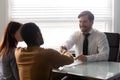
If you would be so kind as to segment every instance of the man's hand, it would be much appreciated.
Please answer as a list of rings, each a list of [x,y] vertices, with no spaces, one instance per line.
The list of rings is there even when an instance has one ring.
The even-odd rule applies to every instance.
[[[80,55],[76,57],[75,60],[77,59],[82,61],[83,62],[87,62],[87,57],[84,55]]]
[[[61,46],[60,54],[61,53],[63,54],[67,52],[67,48],[65,46]]]

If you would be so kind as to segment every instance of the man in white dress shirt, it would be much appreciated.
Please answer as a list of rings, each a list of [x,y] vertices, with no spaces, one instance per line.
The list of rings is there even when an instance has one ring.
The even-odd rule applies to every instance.
[[[79,25],[80,31],[76,31],[75,33],[71,35],[69,39],[61,46],[61,51],[65,51],[70,50],[74,45],[75,47],[75,52],[76,58],[74,59],[77,59],[83,62],[96,61],[101,61],[106,60],[106,61],[108,60],[109,52],[109,47],[107,39],[105,34],[104,33],[99,31],[92,28],[94,21],[94,15],[89,11],[85,11],[81,12],[78,16],[79,21]],[[89,33],[88,40],[88,52],[87,54],[89,55],[84,55],[83,50],[83,44],[84,38],[84,34],[86,34]]]

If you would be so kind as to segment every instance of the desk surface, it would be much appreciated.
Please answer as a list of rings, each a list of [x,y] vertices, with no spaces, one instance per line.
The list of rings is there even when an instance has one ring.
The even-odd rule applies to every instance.
[[[75,66],[69,67],[64,67],[63,69],[58,71],[60,73],[64,73],[68,74],[75,75],[83,77],[87,77],[97,79],[108,80],[112,80],[116,78],[120,77],[120,63],[116,62],[91,62],[87,63],[83,63]]]

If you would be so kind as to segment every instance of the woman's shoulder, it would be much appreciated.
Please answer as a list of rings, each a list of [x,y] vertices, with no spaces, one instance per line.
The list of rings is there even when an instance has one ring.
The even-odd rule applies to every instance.
[[[50,52],[55,53],[60,53],[58,51],[52,48],[41,48],[46,52],[52,53]]]
[[[14,50],[22,50],[26,49],[26,47],[18,47]]]
[[[15,49],[15,54],[19,54],[17,53],[21,54],[19,53],[26,51],[26,47],[19,47]]]

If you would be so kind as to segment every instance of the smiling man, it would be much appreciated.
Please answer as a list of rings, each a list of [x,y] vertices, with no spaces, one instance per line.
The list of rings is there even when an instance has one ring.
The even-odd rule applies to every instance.
[[[109,48],[107,39],[105,34],[104,33],[97,30],[93,29],[93,26],[92,28],[94,21],[94,15],[89,11],[85,11],[81,12],[78,16],[79,21],[79,25],[80,31],[77,31],[73,33],[70,37],[61,47],[61,52],[66,52],[66,51],[71,49],[74,45],[75,47],[75,59],[78,60],[82,61],[83,62],[99,61],[106,61],[108,60],[109,52]],[[66,76],[61,79],[62,80],[85,80],[80,78],[81,77],[73,76]]]
[[[76,54],[75,58],[76,57],[75,59],[77,59],[83,62],[96,61],[108,60],[109,50],[108,42],[105,34],[104,33],[92,28],[94,21],[94,17],[93,13],[92,13],[89,11],[85,11],[81,12],[78,16],[79,21],[79,25],[80,31],[77,31],[71,35],[69,39],[61,46],[61,51],[70,50],[74,45],[75,47],[75,56]]]

